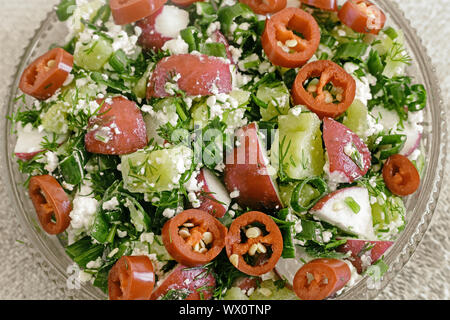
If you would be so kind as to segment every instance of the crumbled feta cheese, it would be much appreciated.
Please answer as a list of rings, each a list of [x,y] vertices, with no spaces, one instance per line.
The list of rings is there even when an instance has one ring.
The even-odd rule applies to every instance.
[[[163,36],[170,38],[177,38],[179,35],[181,30],[185,29],[189,23],[189,13],[186,11],[175,6],[169,5],[165,5],[161,13],[156,17],[155,22],[155,30]]]
[[[119,205],[119,201],[118,201],[117,197],[113,197],[113,198],[105,202],[104,202],[102,206],[103,210],[110,211],[115,210],[117,209]]]

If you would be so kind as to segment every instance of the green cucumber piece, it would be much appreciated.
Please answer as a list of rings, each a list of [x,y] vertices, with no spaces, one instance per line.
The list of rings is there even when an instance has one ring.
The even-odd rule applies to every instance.
[[[289,178],[299,180],[314,176],[321,176],[325,162],[322,141],[322,133],[320,129],[321,122],[315,113],[307,112],[303,112],[297,115],[291,112],[289,114],[278,117],[279,129],[276,134],[272,145],[271,158],[272,165],[279,170],[280,178],[285,174]]]
[[[110,41],[102,38],[100,38],[93,42],[86,44],[80,43],[82,42],[77,43],[74,54],[74,63],[80,67],[86,69],[90,71],[98,71],[107,63],[114,51],[112,45]]]
[[[250,300],[299,300],[295,293],[291,290],[285,287],[281,288],[277,287],[273,280],[266,280],[262,282],[260,287],[256,289],[250,296]]]
[[[263,102],[265,106],[260,106],[260,111],[263,121],[276,121],[278,116],[287,114],[290,108],[290,93],[287,87],[283,82],[276,83],[264,84],[259,87],[256,94],[257,99]]]
[[[184,146],[180,146],[169,149],[149,151],[141,150],[128,155],[122,156],[121,161],[121,167],[124,183],[124,187],[131,192],[145,193],[169,191],[177,187],[179,183],[181,175],[190,167],[192,159],[192,150]]]
[[[366,106],[359,100],[355,99],[346,112],[346,115],[343,121],[343,124],[360,137],[364,137],[369,127],[367,117],[368,119],[368,110]]]
[[[42,125],[46,131],[51,132],[58,134],[66,134],[69,128],[67,118],[67,114],[72,105],[64,102],[57,102],[51,106],[42,116]]]
[[[228,289],[224,296],[223,295],[223,300],[249,300],[249,297],[238,287],[230,287],[232,288]]]

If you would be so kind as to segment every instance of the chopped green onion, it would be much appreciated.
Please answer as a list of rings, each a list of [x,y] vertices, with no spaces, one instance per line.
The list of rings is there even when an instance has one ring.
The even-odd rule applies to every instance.
[[[307,211],[315,205],[328,191],[328,187],[326,183],[322,178],[318,177],[313,177],[304,180],[297,185],[292,192],[290,204],[293,210],[300,213]]]
[[[355,201],[353,197],[346,197],[344,200],[344,201],[349,208],[356,214],[359,213],[361,208],[360,208],[359,204]]]
[[[347,42],[349,43],[344,43],[338,46],[334,59],[336,60],[341,59],[345,59],[349,58],[360,59],[366,52],[368,48],[368,44],[361,42]]]
[[[120,73],[124,73],[127,69],[128,63],[128,59],[125,53],[122,49],[117,50],[119,51],[114,52],[114,54],[110,57],[109,62],[110,66],[117,72]]]
[[[383,31],[390,39],[395,40],[398,36],[398,34],[396,30],[391,27],[389,27]]]
[[[221,57],[222,58],[227,58],[227,52],[224,44],[220,43],[206,43],[202,46],[201,51],[201,53],[203,53],[209,56]]]
[[[376,50],[371,50],[369,55],[369,59],[367,63],[368,67],[370,73],[374,75],[380,74],[384,70],[384,66],[381,60],[381,58],[379,54]]]
[[[60,21],[66,21],[69,17],[73,15],[74,11],[76,8],[76,1],[74,0],[61,0],[60,4],[57,7],[56,12],[57,16]]]

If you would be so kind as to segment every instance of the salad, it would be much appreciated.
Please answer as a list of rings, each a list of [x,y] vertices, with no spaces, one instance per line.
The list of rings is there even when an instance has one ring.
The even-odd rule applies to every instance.
[[[41,229],[60,238],[79,273],[78,282],[89,282],[105,291],[111,299],[132,299],[319,300],[337,297],[367,275],[371,286],[377,286],[388,267],[382,259],[406,225],[404,198],[417,192],[426,159],[421,146],[426,90],[405,73],[410,62],[402,31],[388,25],[383,11],[368,0],[270,0],[266,1],[246,0],[62,0],[55,10],[59,20],[64,21],[69,29],[65,44],[55,45],[25,68],[19,86],[24,95],[17,97],[18,110],[9,116],[17,142],[14,153],[20,171],[28,177],[26,183]]]

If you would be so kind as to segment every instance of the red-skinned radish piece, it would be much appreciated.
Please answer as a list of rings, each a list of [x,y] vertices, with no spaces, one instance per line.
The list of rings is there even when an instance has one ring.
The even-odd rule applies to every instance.
[[[367,267],[371,265],[383,256],[386,251],[394,244],[390,241],[370,241],[358,239],[348,239],[346,243],[338,247],[337,251],[344,253],[351,252],[349,260],[357,270],[359,274],[360,273],[364,272]]]
[[[132,153],[146,146],[148,142],[146,127],[141,111],[134,102],[120,96],[109,99],[96,101],[101,107],[97,115],[93,117],[89,120],[88,132],[85,136],[85,145],[88,152],[99,154],[118,155],[122,155]]]
[[[167,41],[179,38],[181,30],[185,29],[189,23],[189,13],[182,9],[172,5],[165,5],[153,14],[137,22],[136,25],[142,29],[142,33],[139,37],[138,43],[146,50],[152,50],[157,51],[162,48]]]
[[[153,14],[137,22],[136,26],[142,29],[142,33],[140,35],[138,40],[138,44],[145,50],[157,50],[162,48],[165,43],[174,38],[164,36],[156,30],[155,24],[156,18],[160,15],[163,10],[163,6]]]
[[[231,198],[236,197],[239,204],[243,207],[248,207],[254,210],[258,210],[267,211],[281,209],[282,203],[279,196],[278,189],[274,176],[271,171],[275,169],[269,166],[269,162],[264,145],[258,135],[258,127],[256,123],[252,123],[236,131],[237,140],[235,149],[226,156],[224,175],[224,181],[227,189],[230,193]]]
[[[169,84],[183,91],[189,96],[203,96],[222,93],[229,93],[232,89],[232,79],[229,64],[220,58],[199,54],[179,54],[164,58],[157,64],[148,84],[147,98],[155,97],[160,98],[177,94],[173,89],[167,87]]]
[[[200,207],[196,209],[205,211],[217,218],[222,218],[227,211],[231,203],[231,199],[225,187],[217,176],[207,168],[202,168],[199,173],[197,177],[198,184],[201,185],[201,190],[198,195],[198,199],[200,202]]]
[[[230,50],[230,46],[227,39],[226,38],[219,30],[216,30],[210,37],[212,41],[218,43],[222,43],[225,47],[227,55],[227,57],[230,61],[231,63],[235,63],[238,61],[234,61],[233,58],[232,54]]]
[[[401,151],[400,150],[400,154],[405,156],[407,157],[411,155],[414,151],[420,147],[421,140],[422,136],[422,133],[415,128],[411,128],[411,130],[408,130],[410,125],[406,123],[405,127],[406,127],[405,133],[407,138],[405,143]]]
[[[333,192],[322,198],[310,211],[312,215],[320,220],[327,222],[349,233],[366,240],[377,240],[374,232],[371,208],[368,190],[362,187],[348,187]]]
[[[54,140],[53,134],[37,128],[33,128],[30,123],[24,126],[20,124],[17,125],[17,141],[15,146],[14,153],[16,157],[24,161],[28,161],[37,155],[45,150],[42,145],[45,140],[52,141]],[[60,145],[67,139],[67,135],[56,135],[55,133],[56,142]]]
[[[211,299],[216,283],[213,274],[203,267],[195,267],[189,268],[180,264],[178,264],[163,280],[158,281],[157,285],[152,294],[150,300],[159,300],[163,299],[165,295],[173,293],[173,296],[167,297],[171,300],[207,300]]]
[[[330,118],[323,118],[323,137],[328,161],[325,167],[325,171],[328,176],[328,180],[339,183],[351,183],[357,179],[365,175],[371,166],[371,154],[368,148],[362,140],[353,132],[344,125]]]

